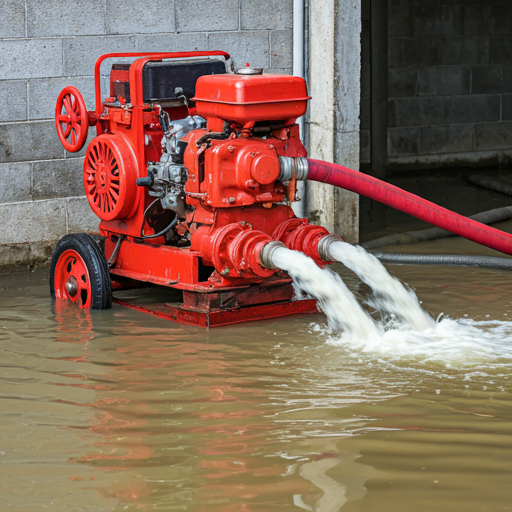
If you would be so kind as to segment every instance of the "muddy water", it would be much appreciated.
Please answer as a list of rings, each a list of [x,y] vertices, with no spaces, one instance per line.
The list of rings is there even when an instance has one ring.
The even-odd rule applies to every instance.
[[[0,276],[0,510],[33,511],[278,511],[491,511],[512,510],[512,379],[509,332],[503,322],[503,339],[494,340],[497,357],[488,358],[488,343],[480,357],[467,357],[456,335],[439,340],[438,349],[451,357],[429,357],[429,349],[409,351],[405,343],[387,352],[338,343],[319,314],[208,330],[183,326],[116,306],[110,311],[55,310],[49,300],[46,272]],[[485,338],[486,322],[512,320],[512,279],[507,272],[463,268],[389,266],[393,273],[413,286],[424,306],[435,318],[440,314],[477,323]],[[347,284],[362,299],[368,290],[346,270],[341,273]]]

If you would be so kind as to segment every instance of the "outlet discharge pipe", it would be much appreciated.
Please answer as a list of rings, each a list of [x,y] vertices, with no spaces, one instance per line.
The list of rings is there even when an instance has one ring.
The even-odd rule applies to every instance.
[[[305,179],[330,184],[368,197],[441,228],[478,243],[512,256],[512,235],[482,224],[467,217],[458,214],[387,183],[370,176],[340,165],[307,158],[280,157],[281,172],[280,177],[281,181],[287,181],[295,175],[296,179]]]

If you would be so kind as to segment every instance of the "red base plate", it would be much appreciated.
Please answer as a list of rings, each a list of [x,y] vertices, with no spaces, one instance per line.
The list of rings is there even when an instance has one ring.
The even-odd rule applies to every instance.
[[[298,314],[318,313],[316,300],[310,299],[264,304],[249,306],[228,310],[213,310],[208,312],[185,308],[180,304],[173,304],[169,303],[160,305],[143,306],[124,300],[114,298],[113,302],[126,307],[151,314],[159,317],[182,323],[204,327],[212,327],[221,326],[250,321],[269,319]]]

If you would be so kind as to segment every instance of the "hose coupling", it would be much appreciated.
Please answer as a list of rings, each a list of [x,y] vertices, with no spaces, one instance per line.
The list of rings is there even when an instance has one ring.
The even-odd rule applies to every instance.
[[[308,175],[308,163],[307,158],[303,157],[289,157],[279,156],[280,170],[279,178],[278,179],[282,182],[286,182],[291,180],[295,177],[296,180],[306,180]]]
[[[329,250],[332,243],[337,242],[343,242],[343,240],[340,236],[330,234],[321,238],[318,244],[318,254],[322,260],[327,261],[333,261],[333,258]]]
[[[263,266],[269,269],[274,270],[279,268],[273,262],[272,257],[275,250],[279,248],[286,248],[286,246],[283,242],[277,241],[271,241],[264,246],[260,253],[260,260]]]

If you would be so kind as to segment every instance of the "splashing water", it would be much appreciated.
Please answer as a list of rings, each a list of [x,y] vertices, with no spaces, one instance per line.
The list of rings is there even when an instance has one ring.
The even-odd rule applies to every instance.
[[[387,311],[396,315],[414,330],[421,331],[434,328],[435,322],[421,307],[417,297],[413,291],[405,288],[398,279],[390,275],[386,269],[378,259],[363,248],[358,246],[354,246],[344,242],[333,242],[328,250],[334,259],[342,263],[356,274],[364,282],[373,289],[376,299],[374,303],[377,309]]]
[[[317,299],[320,309],[327,315],[329,330],[317,324],[311,324],[313,332],[326,336],[326,342],[331,345],[342,347],[358,358],[363,354],[392,362],[401,360],[418,363],[422,366],[426,363],[438,363],[447,367],[463,367],[475,372],[487,371],[490,365],[496,371],[509,372],[512,367],[512,322],[441,318],[436,322],[422,309],[414,292],[406,290],[396,278],[392,277],[378,260],[361,249],[342,244],[333,250],[331,245],[333,256],[343,262],[374,290],[378,299],[375,304],[395,313],[402,322],[389,323],[385,326],[374,321],[362,308],[338,275],[327,269],[320,269],[310,258],[299,252],[281,248],[274,250],[273,261],[278,267],[288,271],[297,287]]]
[[[346,286],[338,275],[328,270],[319,268],[312,259],[301,253],[284,248],[278,248],[273,253],[272,260],[276,266],[287,271],[299,287],[311,296],[317,298],[320,309],[326,314],[330,327],[334,330],[342,329],[350,335],[360,339],[379,338],[384,332],[361,307],[354,296]]]

